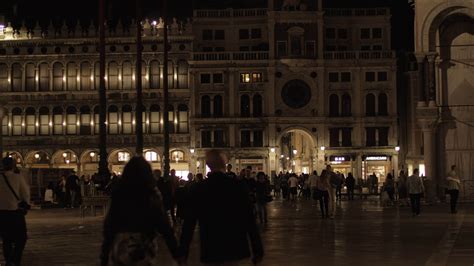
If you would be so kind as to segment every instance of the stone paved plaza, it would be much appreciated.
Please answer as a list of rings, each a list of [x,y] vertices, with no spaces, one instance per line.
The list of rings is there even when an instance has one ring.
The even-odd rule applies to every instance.
[[[462,204],[457,215],[448,214],[448,205],[423,206],[421,216],[413,218],[408,207],[381,207],[376,198],[367,200],[343,201],[338,207],[336,220],[321,220],[318,209],[312,201],[300,200],[296,203],[277,200],[269,204],[269,225],[261,229],[266,254],[262,265],[438,265],[474,265],[474,204]],[[81,220],[78,210],[51,209],[53,210],[35,210],[28,215],[29,239],[24,255],[24,265],[97,265],[101,240],[101,227],[102,217],[88,217]],[[188,265],[199,265],[199,247],[197,233]],[[162,265],[175,265],[162,243],[160,252],[162,259]]]

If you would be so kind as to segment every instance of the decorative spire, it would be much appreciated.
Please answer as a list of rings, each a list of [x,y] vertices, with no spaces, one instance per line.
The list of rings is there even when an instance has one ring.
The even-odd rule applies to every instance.
[[[68,28],[65,20],[64,19],[61,27],[60,32],[59,32],[61,37],[67,37],[68,33]]]
[[[116,34],[116,35],[123,36],[124,30],[122,22],[123,21],[119,18],[115,28]]]
[[[34,37],[34,35],[38,36],[42,36],[42,31],[40,26],[39,21],[36,21],[36,23],[31,33]]]
[[[96,34],[96,29],[94,25],[94,21],[91,19],[90,23],[87,30],[87,36],[95,36]]]
[[[143,24],[143,36],[149,36],[153,35],[151,33],[152,28],[150,23],[148,19],[149,18],[146,18]]]
[[[24,38],[26,38],[28,34],[28,31],[25,25],[25,21],[22,21],[22,25],[19,32],[19,37]]]
[[[52,20],[50,20],[48,25],[47,27],[46,36],[53,37],[54,37],[55,33],[54,25],[53,24]]]

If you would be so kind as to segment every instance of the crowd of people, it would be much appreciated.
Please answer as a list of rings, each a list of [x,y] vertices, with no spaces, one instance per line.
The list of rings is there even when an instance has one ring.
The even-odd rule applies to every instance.
[[[262,260],[264,252],[257,224],[264,226],[268,223],[267,204],[275,198],[281,198],[285,201],[296,202],[299,198],[318,201],[322,219],[335,218],[335,203],[346,195],[348,200],[353,200],[357,184],[364,184],[349,172],[346,178],[342,173],[334,172],[329,164],[320,175],[315,171],[308,175],[304,174],[299,176],[293,173],[283,173],[270,177],[263,172],[253,172],[251,167],[247,167],[238,173],[233,173],[232,165],[227,164],[224,154],[217,150],[211,150],[206,153],[206,163],[211,171],[206,176],[189,174],[186,181],[176,176],[176,172],[171,170],[169,176],[163,176],[160,170],[153,171],[149,163],[142,157],[134,157],[126,165],[122,176],[113,175],[107,180],[85,176],[79,177],[73,172],[68,176],[63,176],[54,187],[56,196],[68,207],[78,206],[85,187],[98,188],[111,195],[111,205],[104,222],[104,238],[101,255],[101,265],[110,265],[153,264],[157,257],[157,233],[163,235],[169,250],[179,264],[186,263],[195,228],[199,223],[201,256],[202,263],[217,265],[237,262],[250,256],[255,264]],[[3,252],[7,265],[20,265],[22,253],[27,240],[26,233],[25,211],[21,211],[20,203],[29,203],[29,187],[15,165],[13,158],[4,158],[2,162],[3,168],[0,178],[0,235],[3,241]],[[388,202],[393,204],[396,200],[402,205],[410,205],[414,217],[420,215],[420,202],[426,190],[418,169],[414,169],[413,174],[408,177],[402,170],[396,182],[390,173],[379,190],[375,173],[364,183],[375,194],[385,195]],[[461,182],[454,164],[447,176],[446,193],[450,195],[450,206],[452,214],[457,212],[457,202]],[[378,189],[371,188],[376,180]]]

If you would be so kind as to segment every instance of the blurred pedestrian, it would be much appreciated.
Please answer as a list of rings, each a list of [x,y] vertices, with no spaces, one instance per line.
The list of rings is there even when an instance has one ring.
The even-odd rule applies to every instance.
[[[23,252],[27,239],[27,231],[25,217],[25,213],[19,210],[19,202],[29,203],[30,199],[30,188],[21,174],[15,173],[16,167],[15,160],[10,157],[7,157],[2,160],[3,167],[3,171],[0,175],[0,236],[3,242],[3,253],[6,265],[21,265],[21,260]]]
[[[256,198],[257,202],[256,203],[257,215],[261,224],[266,224],[268,220],[267,217],[267,208],[266,206],[269,201],[270,196],[271,198],[270,192],[270,188],[267,182],[265,177],[265,173],[261,172],[260,171],[257,175],[256,194]]]
[[[175,259],[178,258],[177,240],[167,218],[161,199],[159,192],[156,188],[150,164],[142,157],[133,157],[127,164],[124,169],[123,175],[117,188],[112,193],[110,209],[104,221],[104,238],[102,246],[101,259],[101,265],[155,265],[160,263],[157,259],[158,242],[156,233],[158,232],[164,236],[166,245]]]
[[[74,208],[76,207],[77,199],[78,199],[78,195],[77,195],[80,190],[79,182],[79,178],[74,170],[73,169],[71,173],[67,178],[65,187],[66,189],[67,207]]]
[[[410,199],[412,211],[413,216],[418,216],[420,213],[420,205],[421,197],[424,192],[424,187],[422,179],[419,175],[419,169],[415,168],[413,172],[413,175],[409,176],[407,180],[407,190],[410,197]]]
[[[294,201],[295,201],[297,196],[298,180],[297,175],[294,173],[292,173],[289,178],[288,181],[289,190],[290,194],[290,199]]]
[[[225,167],[226,159],[220,150],[208,150],[206,154],[206,163],[211,170],[207,179],[200,183],[192,193],[190,200],[192,207],[184,221],[180,243],[183,253],[187,257],[194,232],[197,223],[199,223],[201,250],[201,262],[214,265],[227,265],[231,263],[237,264],[243,259],[251,256],[249,242],[252,246],[252,259],[254,263],[261,261],[263,254],[263,248],[253,212],[252,204],[245,189],[234,180],[227,177],[225,173]]]
[[[329,175],[327,172],[327,170],[323,170],[320,177],[318,179],[317,177],[316,188],[317,188],[316,195],[317,193],[316,198],[319,200],[321,215],[322,218],[329,218],[329,205],[330,197],[329,193],[330,193]]]
[[[353,200],[354,198],[355,179],[353,176],[352,172],[348,173],[348,177],[346,178],[345,183],[347,190],[347,194],[348,200]]]
[[[461,181],[459,176],[456,171],[456,165],[452,165],[451,167],[451,171],[448,173],[447,178],[447,189],[448,193],[450,196],[450,203],[451,213],[455,214],[456,212],[457,214],[457,201],[458,201],[460,185]]]
[[[399,174],[398,183],[398,193],[399,205],[402,206],[408,206],[408,200],[407,181],[407,176],[403,170],[401,170]]]

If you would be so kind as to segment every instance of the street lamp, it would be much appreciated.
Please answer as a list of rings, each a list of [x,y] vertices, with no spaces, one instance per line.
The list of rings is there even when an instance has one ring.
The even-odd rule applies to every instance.
[[[295,148],[293,151],[294,156],[295,155],[297,154],[297,150]]]
[[[322,151],[323,151],[327,148],[325,146],[321,146],[320,149]]]
[[[195,149],[193,148],[191,148],[190,151],[191,154],[194,154],[195,153]]]
[[[400,147],[398,146],[396,146],[395,149],[396,152],[399,152],[400,151]]]
[[[273,146],[271,149],[270,147],[270,152],[273,153],[275,152],[275,148]]]

